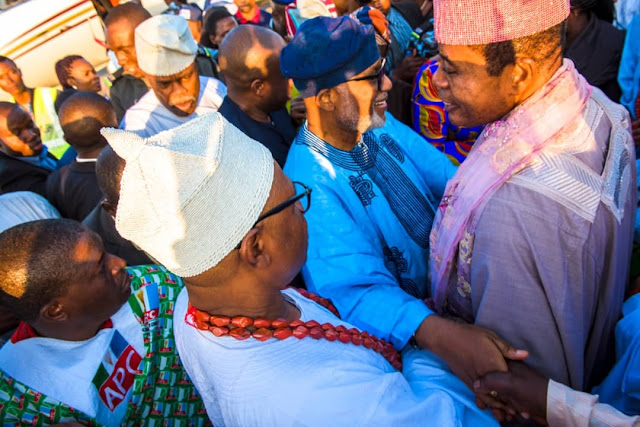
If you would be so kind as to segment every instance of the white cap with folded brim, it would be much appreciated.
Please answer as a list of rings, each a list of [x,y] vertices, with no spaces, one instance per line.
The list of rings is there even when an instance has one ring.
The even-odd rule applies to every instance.
[[[105,127],[101,132],[117,154],[126,161],[121,181],[120,197],[116,217],[116,227],[121,236],[131,241],[150,256],[176,274],[185,277],[195,276],[214,267],[239,244],[257,219],[265,205],[273,183],[274,163],[269,150],[243,133],[216,112],[201,116],[180,126],[143,139],[134,133]]]
[[[189,29],[187,21],[183,18],[173,15],[162,14],[145,20],[135,30],[135,46],[139,68],[145,73],[155,76],[167,76],[179,73],[192,64],[195,60],[198,47]]]

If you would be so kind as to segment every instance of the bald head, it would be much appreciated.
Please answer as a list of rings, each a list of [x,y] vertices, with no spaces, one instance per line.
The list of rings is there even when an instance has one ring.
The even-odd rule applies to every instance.
[[[105,18],[104,23],[106,28],[117,22],[123,21],[129,24],[134,29],[143,21],[151,17],[151,14],[142,6],[132,2],[114,7]]]
[[[220,45],[219,54],[220,65],[226,79],[231,80],[237,85],[249,85],[253,79],[264,79],[274,72],[279,72],[279,59],[280,53],[285,44],[281,36],[269,29],[263,27],[251,25],[241,25],[228,33]]]
[[[81,91],[73,95],[62,104],[59,113],[59,119],[65,136],[65,140],[81,154],[82,150],[102,149],[106,145],[106,141],[100,133],[100,129],[104,127],[117,127],[117,121],[114,109],[110,102],[103,97],[93,92]]]

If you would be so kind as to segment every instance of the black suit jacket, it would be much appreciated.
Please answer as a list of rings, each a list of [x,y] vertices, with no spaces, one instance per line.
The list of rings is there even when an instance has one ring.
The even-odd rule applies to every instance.
[[[108,212],[99,204],[98,204],[84,220],[82,223],[101,236],[106,251],[124,259],[128,265],[135,265],[158,264],[150,259],[145,253],[139,250],[129,241],[120,236],[116,229],[114,220]]]
[[[31,191],[46,197],[45,185],[47,177],[52,171],[28,163],[6,154],[0,150],[0,194],[18,191]]]
[[[74,159],[71,164],[53,172],[47,179],[46,191],[48,200],[56,207],[63,217],[73,219],[78,221],[82,221],[104,197],[98,185],[95,170],[96,162],[83,162],[79,163]]]

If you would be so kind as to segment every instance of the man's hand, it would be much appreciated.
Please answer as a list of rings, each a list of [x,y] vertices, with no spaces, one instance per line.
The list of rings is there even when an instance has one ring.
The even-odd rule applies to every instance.
[[[481,327],[456,322],[439,317],[435,315],[431,315],[424,320],[416,332],[415,337],[418,345],[435,353],[445,361],[454,373],[470,388],[477,379],[491,372],[507,372],[507,365],[505,359],[522,360],[528,356],[528,351],[518,350],[498,337],[495,333]]]
[[[414,48],[413,55],[404,57],[398,66],[393,72],[393,77],[398,80],[404,81],[413,85],[416,75],[420,67],[426,62],[425,58],[418,56]]]
[[[480,395],[488,395],[512,408],[526,418],[531,418],[538,423],[546,424],[546,410],[548,379],[523,363],[509,361],[508,365],[509,371],[490,373],[474,383],[474,392]]]
[[[640,146],[640,119],[637,120],[631,124],[632,128],[631,130],[633,139],[636,146]]]
[[[296,127],[300,127],[306,118],[306,107],[303,98],[298,97],[291,100],[291,107],[290,116]]]

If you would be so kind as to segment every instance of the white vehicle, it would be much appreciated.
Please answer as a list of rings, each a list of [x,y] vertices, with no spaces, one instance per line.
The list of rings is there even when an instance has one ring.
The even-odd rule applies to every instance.
[[[55,86],[59,85],[55,72],[55,63],[67,55],[81,55],[86,59],[98,70],[104,68],[108,62],[104,40],[104,32],[102,23],[91,0],[0,0],[0,55],[6,56],[14,60],[22,72],[24,81],[28,87]],[[143,0],[142,5],[153,14],[161,13],[167,6],[163,0]],[[9,100],[9,95],[0,90],[0,100]]]

